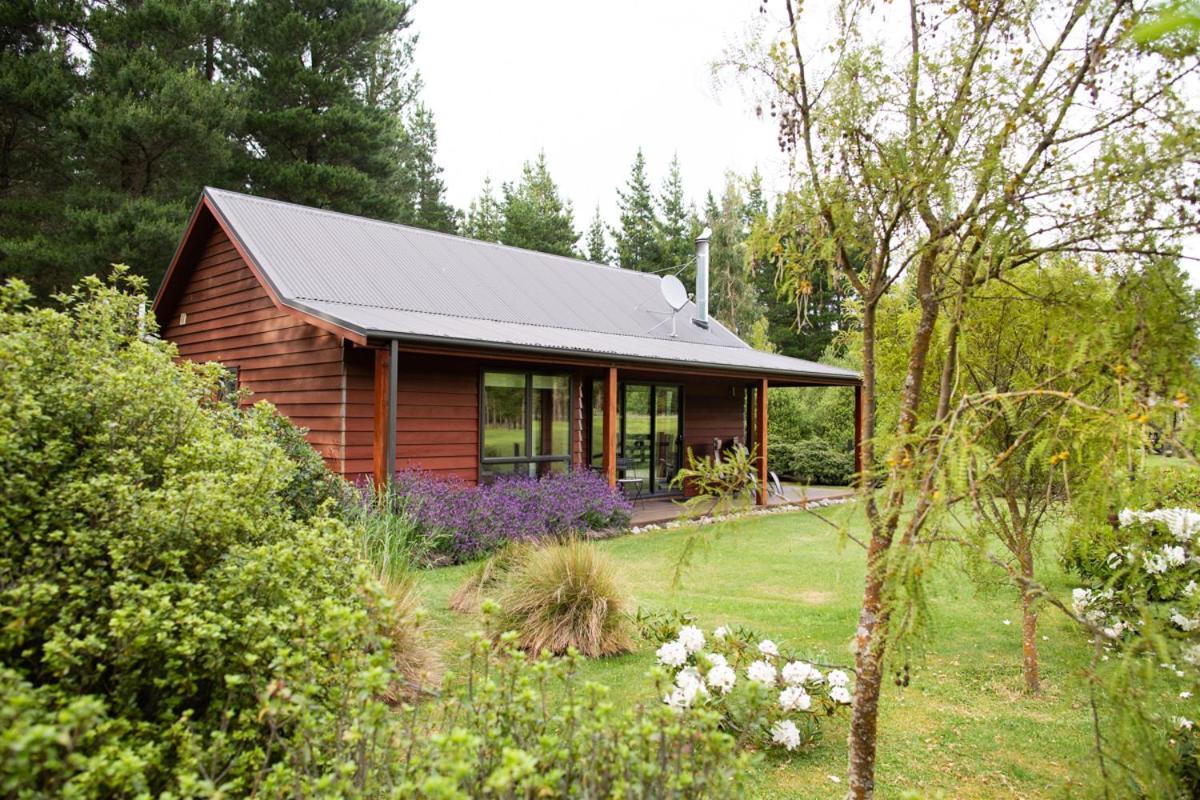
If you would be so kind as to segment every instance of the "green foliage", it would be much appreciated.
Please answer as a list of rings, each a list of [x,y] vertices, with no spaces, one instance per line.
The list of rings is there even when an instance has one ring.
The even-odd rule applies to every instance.
[[[748,336],[765,312],[755,284],[746,242],[746,233],[748,221],[747,208],[740,181],[731,171],[726,176],[725,186],[719,202],[709,193],[703,214],[712,230],[710,246],[710,288],[709,309],[711,314],[739,335]]]
[[[574,228],[573,213],[570,202],[562,199],[557,186],[549,173],[544,152],[540,152],[535,161],[524,163],[520,181],[514,185],[507,183],[503,185],[503,219],[500,241],[505,244],[565,256],[576,256],[575,244],[580,235]]]
[[[0,763],[0,784],[33,793],[95,797],[171,791],[245,793],[273,748],[291,747],[293,729],[268,729],[260,715],[285,695],[300,700],[311,723],[324,725],[347,693],[371,692],[366,674],[385,686],[392,680],[388,641],[393,601],[358,561],[354,539],[339,522],[325,518],[296,519],[292,481],[298,469],[280,446],[266,411],[243,415],[216,398],[222,370],[175,360],[174,346],[143,336],[138,311],[142,296],[90,279],[61,300],[62,310],[28,309],[29,292],[19,283],[0,289],[0,357],[6,368],[0,391],[0,659],[7,756]],[[324,753],[312,753],[313,764],[332,769]]]
[[[605,227],[600,215],[599,205],[597,205],[593,219],[585,235],[584,256],[590,261],[605,264],[609,263],[611,258],[605,235]]]
[[[617,579],[608,558],[599,552],[592,543],[576,539],[565,543],[547,544],[520,554],[504,573],[503,588],[498,598],[501,610],[501,629],[517,631],[517,644],[527,652],[535,654],[545,651],[561,655],[574,650],[591,657],[614,655],[630,650],[632,644],[626,616],[630,601]]]
[[[697,458],[691,448],[687,448],[687,464],[679,470],[671,482],[671,487],[684,490],[686,495],[693,495],[683,503],[685,513],[691,515],[714,513],[727,513],[739,505],[750,505],[754,499],[758,480],[756,448],[748,450],[745,446],[739,444],[718,457],[708,456]]]
[[[660,227],[642,150],[638,148],[625,189],[618,192],[619,224],[612,232],[614,237],[617,262],[623,268],[649,272],[654,272],[662,267],[662,255],[658,233]]]
[[[854,472],[854,457],[851,449],[831,447],[825,439],[812,438],[793,443],[770,444],[768,448],[768,458],[770,469],[783,477],[803,483],[813,485],[846,486],[852,483]]]
[[[478,610],[484,598],[495,599],[503,589],[510,574],[530,553],[532,545],[524,542],[507,541],[497,551],[473,566],[470,573],[449,598],[448,605],[452,610],[466,613]]]
[[[503,234],[503,207],[494,195],[490,178],[485,177],[479,196],[471,201],[460,229],[461,235],[482,241],[499,243]]]
[[[685,197],[679,161],[677,154],[671,161],[657,201],[660,212],[657,231],[657,248],[661,259],[659,269],[668,270],[687,284],[693,283],[695,278],[694,259],[694,238],[699,232],[693,232],[693,225]]]

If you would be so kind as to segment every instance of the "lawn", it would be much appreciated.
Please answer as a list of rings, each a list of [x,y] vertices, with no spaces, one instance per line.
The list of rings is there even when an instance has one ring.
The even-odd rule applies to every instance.
[[[1088,707],[1078,679],[1089,648],[1061,617],[1048,612],[1041,626],[1044,697],[1030,698],[1021,695],[1019,614],[1012,589],[1001,586],[978,590],[949,559],[933,578],[933,622],[919,652],[913,656],[910,687],[886,686],[880,722],[879,797],[898,797],[906,790],[958,798],[1052,796],[1073,773],[1091,768],[1086,759],[1090,731]],[[861,550],[814,516],[800,512],[749,518],[706,530],[706,545],[684,574],[681,587],[672,589],[672,574],[688,533],[685,529],[631,535],[598,544],[614,560],[638,606],[692,611],[706,630],[721,624],[742,624],[828,663],[852,663],[847,644],[855,628],[864,559]],[[828,734],[814,750],[794,757],[764,760],[753,775],[754,797],[831,797],[845,789],[831,779],[845,774],[847,721],[843,716],[828,727]],[[630,655],[587,663],[584,677],[609,685],[618,702],[656,701],[651,683],[644,676],[653,663],[653,644],[645,643]],[[422,590],[438,634],[446,639],[450,655],[478,619],[446,610],[446,600],[469,567],[456,567],[423,572]],[[1057,593],[1067,596],[1073,583],[1056,566],[1054,552],[1044,554],[1040,578]],[[862,519],[855,505],[824,510],[832,518]]]

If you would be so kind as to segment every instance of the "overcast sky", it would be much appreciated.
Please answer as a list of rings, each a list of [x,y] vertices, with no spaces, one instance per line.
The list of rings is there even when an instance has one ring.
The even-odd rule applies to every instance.
[[[658,190],[671,157],[678,153],[688,199],[700,204],[709,188],[719,195],[727,169],[744,175],[759,166],[769,194],[784,188],[785,169],[771,122],[755,118],[752,102],[731,79],[717,89],[711,66],[728,47],[742,40],[758,17],[758,0],[418,0],[413,15],[419,40],[415,59],[424,81],[423,101],[432,109],[438,127],[439,154],[450,201],[464,210],[489,175],[495,186],[519,176],[522,163],[544,149],[552,175],[574,208],[577,229],[584,231],[598,203],[608,225],[617,222],[616,189],[624,185],[638,146],[644,150],[654,188]],[[817,24],[828,5],[821,0],[806,2],[806,24]],[[1200,285],[1200,263],[1188,263],[1194,284]],[[1192,238],[1184,250],[1192,255],[1200,253],[1200,241]]]
[[[757,164],[766,174],[782,172],[772,125],[755,119],[751,104],[734,85],[719,92],[714,87],[711,65],[729,44],[738,40],[757,14],[757,0],[612,0],[586,3],[579,0],[418,0],[413,14],[419,38],[416,60],[425,84],[423,99],[434,113],[439,135],[439,156],[451,202],[462,209],[478,194],[484,175],[490,175],[494,185],[518,177],[522,162],[545,150],[551,173],[574,207],[577,228],[584,229],[598,203],[608,224],[616,223],[616,188],[626,181],[637,147],[643,147],[656,190],[674,153],[679,155],[687,196],[699,203],[710,187],[718,194],[728,169],[747,174]]]

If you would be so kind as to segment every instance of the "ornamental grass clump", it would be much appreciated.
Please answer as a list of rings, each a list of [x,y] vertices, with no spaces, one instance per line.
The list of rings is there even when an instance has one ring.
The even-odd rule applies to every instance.
[[[479,610],[481,602],[488,597],[494,598],[501,591],[510,574],[533,550],[533,546],[523,542],[508,542],[492,555],[477,564],[448,600],[448,608],[459,612],[467,613]]]
[[[502,629],[516,631],[519,646],[527,652],[535,654],[545,651],[562,655],[572,648],[589,657],[609,656],[629,651],[633,645],[626,616],[630,602],[615,576],[611,563],[589,542],[573,540],[560,544],[550,544],[533,550],[522,558],[509,573],[498,601],[501,608],[500,622]]]

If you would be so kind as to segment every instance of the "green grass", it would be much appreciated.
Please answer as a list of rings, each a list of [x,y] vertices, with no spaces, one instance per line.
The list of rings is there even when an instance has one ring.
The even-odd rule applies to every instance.
[[[1019,613],[1013,590],[1004,586],[976,590],[957,565],[947,561],[933,579],[932,623],[919,656],[914,659],[910,687],[886,686],[880,721],[878,778],[880,798],[898,797],[905,789],[957,798],[1053,796],[1073,772],[1092,769],[1086,758],[1090,732],[1088,709],[1078,678],[1089,652],[1081,637],[1058,615],[1047,611],[1041,624],[1044,696],[1033,699],[1022,695]],[[863,571],[863,553],[854,543],[839,543],[837,532],[811,515],[796,513],[744,519],[705,536],[707,542],[675,591],[671,577],[687,534],[680,529],[627,536],[600,543],[638,605],[659,609],[677,608],[695,613],[706,630],[721,624],[743,624],[821,660],[851,664],[848,644],[856,623]],[[753,776],[754,797],[832,797],[845,790],[829,776],[845,777],[847,721],[836,720],[816,749],[790,759],[766,759]],[[654,701],[652,686],[645,676],[653,661],[653,645],[643,643],[633,654],[588,662],[584,677],[610,686],[617,702]],[[446,600],[470,567],[455,567],[422,574],[424,599],[451,653],[479,620],[446,610]],[[1073,584],[1059,570],[1050,551],[1040,565],[1040,580],[1065,597]],[[850,517],[861,529],[861,513],[854,505],[827,509],[831,517]]]

